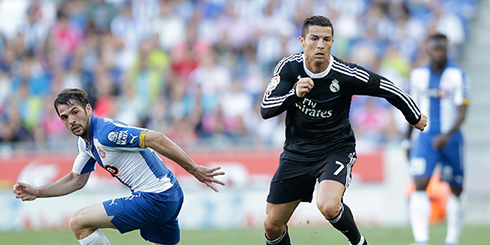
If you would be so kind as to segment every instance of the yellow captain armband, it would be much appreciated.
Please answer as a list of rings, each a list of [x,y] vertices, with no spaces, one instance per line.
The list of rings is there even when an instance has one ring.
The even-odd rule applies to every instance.
[[[145,143],[145,139],[147,132],[148,131],[143,131],[140,133],[139,140],[139,146],[142,148],[146,148]]]
[[[463,102],[463,105],[469,105],[470,103],[470,99],[469,98],[465,98]]]

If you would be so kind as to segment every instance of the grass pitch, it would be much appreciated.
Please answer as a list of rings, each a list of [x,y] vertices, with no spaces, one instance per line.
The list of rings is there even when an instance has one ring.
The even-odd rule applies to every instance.
[[[181,234],[181,245],[187,245],[264,245],[263,230],[259,228],[246,228],[248,229],[230,230],[183,230]],[[36,231],[0,232],[0,245],[75,245],[79,244],[69,230],[44,230]],[[330,226],[322,227],[305,226],[303,227],[291,227],[290,232],[292,243],[296,245],[339,245],[348,244],[346,238]],[[413,241],[410,227],[389,228],[385,227],[360,227],[361,232],[368,240],[370,244],[377,245],[408,245]],[[462,233],[460,245],[486,245],[490,244],[490,225],[483,226],[465,226]],[[123,235],[114,230],[104,229],[103,231],[109,239],[113,245],[139,245],[150,244],[141,238],[138,231],[129,232]],[[443,245],[446,231],[445,223],[431,226],[430,231],[431,245]]]

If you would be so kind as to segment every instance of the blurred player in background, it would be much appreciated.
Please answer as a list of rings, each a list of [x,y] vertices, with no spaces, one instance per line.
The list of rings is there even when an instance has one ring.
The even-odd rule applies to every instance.
[[[415,183],[416,191],[410,195],[410,218],[414,237],[416,244],[428,244],[429,238],[430,201],[427,195],[426,190],[430,179],[433,174],[437,164],[441,162],[441,180],[448,181],[452,193],[449,197],[446,205],[447,223],[447,235],[445,240],[447,245],[458,244],[462,226],[463,212],[460,197],[463,190],[464,173],[463,164],[463,139],[460,128],[465,119],[469,100],[468,84],[464,71],[448,59],[448,38],[442,34],[432,34],[427,41],[427,53],[430,60],[428,65],[412,70],[410,80],[410,92],[423,111],[428,113],[428,125],[425,131],[417,135],[409,151],[410,169]],[[412,133],[411,126],[407,131],[404,145],[409,146]]]
[[[266,244],[282,245],[290,244],[287,226],[289,219],[300,202],[311,202],[316,180],[319,184],[317,206],[326,219],[338,230],[346,236],[351,244],[358,245],[368,244],[367,240],[360,234],[350,209],[343,201],[343,195],[351,180],[351,170],[356,160],[355,139],[349,120],[349,113],[352,95],[367,95],[383,97],[402,112],[409,123],[419,130],[423,130],[427,120],[410,96],[389,80],[358,65],[345,62],[331,55],[331,50],[334,40],[334,29],[329,19],[322,16],[313,16],[304,20],[300,40],[305,51],[283,58],[276,66],[273,76],[265,93],[261,105],[261,115],[265,119],[277,116],[286,110],[286,138],[283,152],[280,157],[280,164],[272,180],[267,200],[265,227]]]
[[[78,155],[75,160],[71,173],[52,183],[41,187],[34,187],[25,183],[16,183],[13,188],[17,198],[27,201],[34,200],[39,197],[50,197],[66,195],[84,187],[97,163],[105,169],[122,183],[130,188],[132,195],[127,197],[114,199],[83,208],[77,211],[70,220],[70,227],[81,245],[105,245],[110,243],[103,233],[97,229],[101,228],[114,228],[123,233],[139,228],[142,237],[155,244],[180,244],[180,231],[177,218],[183,202],[183,193],[178,181],[156,153],[157,152],[177,163],[197,179],[215,191],[218,191],[214,184],[225,185],[214,177],[225,173],[218,171],[220,167],[210,168],[198,165],[177,145],[162,133],[146,129],[133,127],[111,119],[99,118],[92,114],[92,106],[88,103],[86,91],[78,89],[66,89],[59,93],[54,102],[54,106],[63,123],[74,135],[78,136]]]

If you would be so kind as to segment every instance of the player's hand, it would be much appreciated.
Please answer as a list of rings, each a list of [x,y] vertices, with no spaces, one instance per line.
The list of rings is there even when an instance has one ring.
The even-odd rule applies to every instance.
[[[449,136],[445,134],[438,134],[434,139],[432,142],[432,147],[437,150],[440,149],[444,148],[447,144],[448,142]]]
[[[416,125],[411,125],[415,128],[420,130],[421,131],[425,130],[424,129],[427,125],[427,116],[426,116],[423,114],[422,113],[419,121]]]
[[[217,171],[221,169],[221,167],[217,167],[211,168],[203,166],[198,166],[197,170],[193,173],[192,173],[195,177],[197,179],[216,192],[220,192],[219,191],[214,184],[218,184],[224,186],[225,184],[224,182],[219,180],[214,177],[217,176],[226,174],[222,171]]]
[[[314,85],[314,83],[312,79],[308,77],[303,77],[305,78],[300,78],[296,84],[296,94],[299,98],[303,98],[306,94],[310,92]]]
[[[13,187],[13,193],[16,194],[16,198],[18,198],[22,200],[23,201],[31,201],[36,199],[39,195],[39,191],[37,188],[33,187],[32,186],[21,182],[17,182]]]

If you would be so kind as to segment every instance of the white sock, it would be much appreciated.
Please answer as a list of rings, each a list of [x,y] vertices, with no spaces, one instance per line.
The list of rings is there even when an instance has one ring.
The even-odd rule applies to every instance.
[[[461,202],[461,199],[453,194],[451,194],[448,199],[446,204],[447,224],[447,230],[446,241],[445,239],[446,244],[458,244],[463,222],[463,210]]]
[[[416,191],[411,194],[409,204],[409,212],[412,229],[413,234],[415,242],[420,243],[428,243],[429,239],[429,222],[431,210],[431,205],[430,200],[428,196],[425,191]]]
[[[110,243],[106,236],[99,230],[97,230],[90,235],[86,237],[81,240],[77,240],[79,241],[81,245],[110,245]]]

